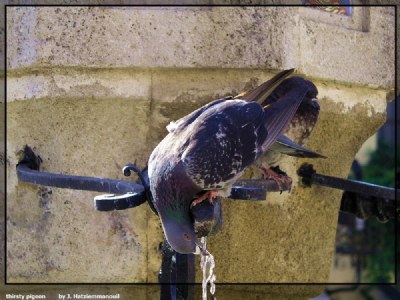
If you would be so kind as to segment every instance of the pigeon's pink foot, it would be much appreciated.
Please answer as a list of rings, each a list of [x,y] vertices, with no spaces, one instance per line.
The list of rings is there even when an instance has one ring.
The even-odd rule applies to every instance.
[[[193,199],[192,205],[194,206],[198,204],[207,199],[211,204],[213,203],[213,199],[217,197],[218,195],[218,190],[212,190],[205,192],[205,193],[198,197],[195,196]]]
[[[283,172],[279,170],[280,169],[275,170],[272,168],[268,168],[268,169],[262,166],[260,168],[263,173],[264,177],[264,179],[270,180],[274,180],[277,184],[281,193],[282,193],[283,190],[287,190],[290,192],[292,184],[292,178],[288,176]]]

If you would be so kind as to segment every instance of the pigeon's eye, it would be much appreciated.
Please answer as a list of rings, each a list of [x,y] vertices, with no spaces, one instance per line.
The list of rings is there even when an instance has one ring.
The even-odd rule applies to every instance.
[[[192,238],[188,235],[190,234],[184,233],[184,235],[183,235],[185,240],[190,241],[191,239]]]

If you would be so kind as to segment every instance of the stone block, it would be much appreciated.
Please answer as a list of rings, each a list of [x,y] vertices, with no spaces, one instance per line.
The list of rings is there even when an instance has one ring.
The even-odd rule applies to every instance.
[[[387,88],[393,86],[394,54],[394,24],[393,7],[354,7],[354,14],[352,18],[335,15],[308,7],[134,7],[127,8],[106,7],[9,7],[7,17],[8,37],[8,68],[12,70],[34,66],[76,66],[97,67],[166,68],[170,67],[189,68],[253,68],[282,69],[294,67],[310,76],[341,81]]]
[[[368,85],[372,87],[382,86],[385,87],[393,87],[394,83],[394,46],[393,42],[394,34],[394,18],[378,12],[380,10],[370,9],[370,23],[368,32],[364,32],[359,28],[346,29],[335,24],[326,24],[316,19],[315,21],[306,18],[300,19],[298,24],[299,34],[299,40],[298,49],[300,57],[297,65],[300,72],[314,77],[323,78],[333,78],[339,81],[361,85]],[[322,16],[328,13],[321,11],[316,12]],[[332,18],[340,18],[340,16],[333,15]],[[370,47],[372,43],[375,47]]]
[[[271,32],[271,24],[277,23],[278,9],[274,8],[259,10],[252,8],[227,7],[201,8],[194,7],[190,9],[154,7],[134,7],[123,9],[116,8],[86,7],[43,7],[39,9],[9,8],[8,27],[10,31],[8,68],[13,69],[35,64],[52,66],[56,65],[73,66],[83,65],[101,67],[220,67],[224,65],[234,67],[263,67],[278,68],[280,57],[280,25]],[[239,24],[230,20],[237,19]]]

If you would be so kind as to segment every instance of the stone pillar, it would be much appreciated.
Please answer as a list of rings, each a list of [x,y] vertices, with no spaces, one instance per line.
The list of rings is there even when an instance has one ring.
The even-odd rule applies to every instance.
[[[141,283],[156,282],[161,258],[157,248],[163,237],[159,221],[145,205],[125,211],[101,212],[94,211],[92,199],[97,193],[51,188],[51,192],[17,181],[15,169],[19,151],[27,143],[43,158],[43,171],[124,179],[121,170],[124,164],[136,161],[144,167],[151,151],[166,134],[165,125],[216,98],[237,93],[270,77],[281,69],[296,68],[296,73],[312,80],[318,86],[321,110],[319,123],[305,146],[329,157],[312,163],[323,174],[346,177],[359,147],[384,123],[387,95],[394,87],[394,7],[355,7],[352,18],[304,7],[8,7],[7,12],[7,277],[8,283],[97,282]],[[221,283],[302,283],[327,282],[331,265],[341,193],[323,187],[301,188],[295,170],[307,160],[288,158],[280,165],[294,180],[292,193],[272,194],[263,203],[223,202],[224,224],[222,231],[209,241],[210,251],[215,254],[217,280]],[[219,286],[218,299],[228,299],[233,292],[249,300],[253,297],[302,299],[320,294],[324,286],[266,287],[236,286],[234,292],[227,286]],[[142,289],[131,287],[130,292],[140,298],[145,292],[158,293],[154,288]],[[245,175],[258,177],[256,170],[251,170]]]

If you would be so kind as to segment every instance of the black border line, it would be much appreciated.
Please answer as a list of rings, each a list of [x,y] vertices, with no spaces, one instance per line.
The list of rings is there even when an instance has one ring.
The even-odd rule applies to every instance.
[[[7,4],[4,6],[13,7],[307,7],[332,7],[336,6],[345,7],[349,6],[352,7],[393,7],[397,4],[361,4],[337,5],[323,4],[305,4],[307,5],[299,4],[248,4],[244,5],[238,4],[85,4],[30,4],[26,5],[22,4]]]
[[[4,128],[5,132],[5,175],[7,175],[7,124],[6,120],[7,114],[7,29],[7,7],[311,7],[334,6],[341,6],[339,5],[329,5],[275,4],[267,4],[263,5],[257,4],[244,5],[204,4],[185,4],[181,5],[171,4],[133,4],[129,5],[123,4],[112,5],[108,4],[102,4],[84,5],[80,4],[74,5],[53,4],[37,5],[6,4],[4,7],[4,71],[5,85],[4,118],[5,124]],[[7,176],[5,176],[4,220],[5,225],[4,240],[4,285],[7,286],[99,286],[140,286],[166,285],[153,282],[135,283],[124,282],[120,283],[98,282],[61,282],[57,283],[31,282],[24,283],[20,282],[12,283],[7,283],[7,223],[6,217],[7,207]],[[217,286],[230,286],[228,285],[243,286],[251,285],[258,286],[282,286],[286,285],[299,286],[306,286],[310,285],[321,286],[334,286],[338,285],[353,286],[392,286],[398,284],[397,277],[397,234],[395,234],[395,279],[394,283],[381,283],[373,282],[369,283],[359,282],[261,282],[216,283]],[[395,49],[394,61],[395,73],[395,116],[397,117],[397,29],[397,5],[393,4],[354,4],[345,6],[358,7],[394,7],[395,11],[394,29],[395,41],[394,49]],[[201,283],[188,283],[188,285],[201,285]],[[397,152],[395,155],[395,164],[397,168]],[[398,219],[396,213],[395,224],[397,226]],[[345,17],[351,17],[344,15],[339,15]],[[395,133],[397,128],[396,122]]]
[[[3,256],[4,268],[4,284],[7,284],[6,280],[7,276],[7,118],[7,113],[6,115],[7,107],[7,6],[5,6],[4,9],[4,55],[4,113],[4,153],[5,157],[4,168],[4,192],[5,190],[4,199],[4,252]]]
[[[394,22],[395,32],[395,42],[394,53],[395,63],[394,61],[395,79],[394,83],[395,85],[394,100],[395,112],[394,121],[395,119],[394,134],[394,138],[395,142],[394,145],[395,156],[394,154],[395,160],[395,189],[398,189],[397,183],[399,179],[398,176],[398,167],[399,159],[397,154],[398,146],[397,142],[398,126],[398,117],[397,113],[398,109],[398,74],[397,69],[398,63],[397,44],[398,42],[397,37],[398,31],[397,33],[398,19],[397,21],[398,13],[397,4],[395,7],[395,18]],[[395,285],[399,284],[398,279],[398,268],[399,258],[397,255],[399,250],[398,247],[398,234],[397,230],[399,223],[398,214],[395,214],[395,226],[394,230],[395,240],[394,238],[395,246],[395,269],[394,267],[395,273]],[[396,208],[399,208],[399,200],[395,192],[395,198]]]

